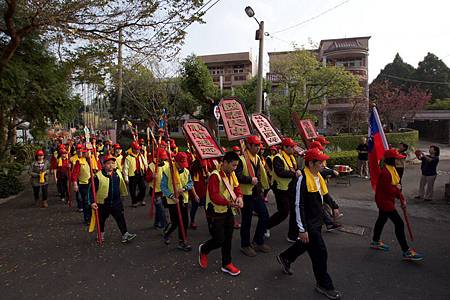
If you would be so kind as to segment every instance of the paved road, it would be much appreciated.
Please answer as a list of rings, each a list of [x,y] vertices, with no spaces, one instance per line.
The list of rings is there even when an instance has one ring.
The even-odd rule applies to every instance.
[[[2,222],[2,233],[0,241],[0,299],[28,299],[32,298],[69,299],[200,299],[325,299],[313,291],[314,282],[310,261],[306,255],[298,259],[293,266],[294,276],[283,275],[274,257],[288,246],[284,238],[287,231],[287,224],[283,224],[273,230],[269,244],[275,249],[273,254],[261,254],[254,258],[245,257],[239,253],[239,233],[235,231],[233,249],[234,263],[242,269],[241,276],[234,278],[220,273],[220,252],[210,253],[210,265],[206,271],[198,267],[196,246],[208,237],[204,219],[199,215],[199,230],[189,232],[189,238],[194,247],[194,252],[186,253],[176,250],[174,245],[166,246],[162,243],[160,233],[151,228],[151,223],[147,216],[147,208],[125,208],[130,230],[139,235],[130,245],[121,245],[120,235],[113,220],[107,221],[106,242],[102,248],[94,243],[95,235],[87,233],[81,223],[82,215],[60,204],[53,198],[50,202],[50,208],[45,210],[32,207],[31,194],[29,190],[20,197],[0,206],[0,218]],[[344,213],[343,224],[363,226],[367,232],[362,236],[340,232],[324,233],[329,252],[329,270],[336,286],[346,299],[450,299],[450,291],[447,285],[450,279],[450,234],[449,223],[450,209],[442,199],[430,204],[412,201],[411,206],[413,214],[412,221],[416,237],[415,247],[426,254],[426,259],[420,263],[409,263],[401,261],[401,254],[393,233],[393,226],[388,223],[383,234],[384,241],[391,245],[391,252],[377,252],[368,248],[372,228],[377,215],[373,207],[372,196],[368,183],[355,178],[350,187],[331,185],[330,190],[341,201]],[[417,184],[415,177],[418,171],[416,166],[408,169],[405,189],[406,195],[413,194]],[[443,177],[438,180],[437,189],[447,180]],[[442,162],[441,168],[449,168],[450,162]],[[271,198],[269,209],[273,212],[275,207]],[[52,188],[51,195],[56,194]]]

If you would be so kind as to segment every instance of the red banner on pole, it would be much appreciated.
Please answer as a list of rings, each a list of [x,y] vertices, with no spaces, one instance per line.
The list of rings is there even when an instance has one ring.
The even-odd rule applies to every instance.
[[[222,118],[226,134],[229,141],[238,140],[246,137],[252,135],[251,125],[247,117],[247,113],[244,105],[241,101],[236,98],[228,98],[226,99],[222,99],[219,104],[219,108],[220,114]]]
[[[201,159],[204,159],[222,157],[223,153],[220,147],[209,130],[202,122],[193,120],[194,121],[186,121],[183,126],[183,132],[185,136],[194,147]]]
[[[252,114],[251,119],[252,123],[259,134],[264,141],[269,147],[272,146],[280,144],[282,141],[280,136],[277,131],[274,127],[269,119],[264,115],[260,113],[255,113],[257,114]]]

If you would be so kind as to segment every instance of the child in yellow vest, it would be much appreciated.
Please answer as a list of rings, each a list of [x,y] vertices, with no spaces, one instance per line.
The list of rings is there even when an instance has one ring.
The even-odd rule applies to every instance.
[[[193,182],[188,169],[188,162],[186,153],[180,151],[175,157],[175,163],[173,169],[175,173],[171,174],[170,167],[166,167],[164,170],[161,182],[161,189],[163,194],[167,200],[171,224],[164,232],[163,238],[166,244],[170,244],[170,234],[178,228],[179,242],[178,249],[186,251],[191,251],[192,247],[184,241],[182,230],[179,224],[179,219],[177,207],[177,202],[179,203],[182,221],[184,228],[184,233],[186,234],[188,223],[188,209],[189,191],[192,191],[198,202],[198,197],[195,193]],[[174,195],[173,181],[174,179],[178,195]]]
[[[106,219],[111,215],[113,216],[122,234],[122,243],[127,243],[136,237],[136,234],[128,232],[124,214],[124,210],[121,198],[127,196],[127,190],[126,185],[121,173],[115,168],[116,162],[116,157],[109,155],[104,158],[104,163],[102,171],[96,173],[94,180],[96,191],[96,199],[97,203],[92,203],[91,207],[99,212],[99,216],[100,230],[102,234],[102,240],[104,237],[104,228]]]
[[[91,211],[89,202],[88,198],[90,179],[91,177],[90,172],[91,172],[88,159],[87,158],[87,149],[83,148],[81,149],[77,149],[77,153],[80,155],[75,162],[72,173],[72,180],[74,191],[79,193],[82,205],[84,221],[84,225],[88,226],[91,219]]]
[[[133,141],[131,144],[131,152],[127,156],[124,163],[123,170],[124,179],[127,184],[129,184],[130,195],[132,202],[132,207],[137,207],[138,203],[142,206],[146,205],[144,199],[146,191],[146,187],[144,178],[148,166],[147,161],[145,156],[140,153],[141,147],[137,141]],[[139,191],[137,194],[137,189]]]
[[[153,191],[153,187],[155,184],[155,197],[154,202],[155,208],[154,229],[162,229],[166,227],[167,223],[166,216],[163,204],[163,194],[161,190],[161,183],[163,175],[164,170],[168,165],[168,155],[166,150],[162,148],[158,148],[158,157],[159,159],[157,172],[155,174],[155,162],[150,163],[146,177],[146,180],[149,184],[149,194],[152,198]]]

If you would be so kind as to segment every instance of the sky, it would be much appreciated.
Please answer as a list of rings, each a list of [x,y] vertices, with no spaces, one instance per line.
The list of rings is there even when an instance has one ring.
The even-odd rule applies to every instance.
[[[372,81],[386,64],[392,62],[396,53],[400,54],[404,61],[415,67],[431,51],[450,67],[450,1],[442,0],[430,0],[424,1],[408,0],[220,0],[204,16],[205,24],[194,24],[187,28],[188,33],[180,55],[181,59],[192,53],[199,55],[250,51],[256,60],[258,53],[258,41],[254,40],[257,23],[245,14],[244,9],[248,5],[254,9],[256,18],[265,22],[265,31],[270,34],[265,40],[264,73],[268,71],[268,59],[267,52],[293,50],[293,43],[310,48],[310,41],[318,45],[321,39],[331,39],[348,37],[371,36],[369,43],[369,80]],[[276,32],[314,17],[330,9],[330,11],[300,26],[281,32]]]

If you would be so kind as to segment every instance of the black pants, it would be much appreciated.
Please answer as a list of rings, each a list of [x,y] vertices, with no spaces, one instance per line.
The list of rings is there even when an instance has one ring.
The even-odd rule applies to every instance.
[[[204,243],[201,248],[201,252],[205,254],[209,254],[212,250],[216,249],[221,248],[222,258],[222,266],[224,267],[231,263],[232,236],[234,229],[234,217],[230,209],[228,212],[219,214],[214,212],[208,213],[209,217],[209,225],[209,231],[211,235],[211,239]]]
[[[175,204],[167,204],[168,207],[170,219],[170,226],[165,233],[165,236],[170,236],[170,234],[178,228],[178,232],[179,240],[182,241],[184,240],[181,228],[179,225],[179,221],[177,209],[177,205]],[[188,217],[188,204],[181,203],[181,200],[179,204],[180,206],[181,215],[182,219],[184,228],[184,230],[187,237]]]
[[[85,224],[89,224],[91,217],[92,213],[90,205],[90,202],[88,198],[89,194],[91,194],[90,190],[90,184],[80,184],[78,185],[79,189],[79,192],[81,199],[83,207],[83,212],[84,222]]]
[[[400,178],[400,182],[402,178],[404,173],[404,168],[400,167],[397,167],[396,169],[398,174]]]
[[[404,230],[404,224],[402,219],[396,210],[388,212],[383,211],[379,210],[379,215],[375,224],[373,237],[373,241],[377,242],[380,241],[381,234],[384,226],[388,219],[389,219],[394,223],[395,227],[395,233],[398,241],[401,247],[403,252],[407,251],[409,248],[406,238]]]
[[[58,192],[59,194],[61,199],[68,199],[68,181],[67,177],[60,177],[62,178],[58,178],[57,185]]]
[[[76,192],[75,193],[75,197],[77,204],[77,208],[79,209],[83,209],[83,205],[80,193],[78,192],[80,191]]]
[[[145,196],[146,188],[144,177],[140,174],[138,173],[134,175],[136,176],[130,176],[129,179],[129,190],[132,202],[132,204],[136,204],[143,201]],[[138,195],[137,193],[137,189],[139,190]]]
[[[269,217],[267,208],[261,196],[255,195],[244,195],[243,199],[244,205],[241,211],[241,215],[242,219],[240,232],[241,242],[241,247],[246,247],[250,246],[250,234],[253,212],[254,210],[258,216],[258,220],[253,240],[258,246],[264,244],[264,234],[267,228],[267,224]]]
[[[34,200],[37,201],[39,200],[39,195],[41,191],[42,193],[42,201],[46,201],[48,197],[48,184],[43,185],[35,186],[32,187],[33,189]]]
[[[327,289],[334,289],[333,283],[331,278],[327,271],[327,249],[321,234],[321,227],[315,228],[308,231],[309,239],[309,243],[306,244],[298,240],[290,247],[279,255],[290,262],[293,262],[301,255],[306,251],[307,251],[312,263],[314,273],[317,284],[321,287]]]
[[[206,199],[207,198],[203,197],[201,198],[199,203],[193,199],[192,198],[190,212],[190,217],[191,223],[195,223],[195,218],[197,211],[199,207],[204,207],[205,205]]]
[[[104,232],[104,228],[106,219],[111,215],[112,215],[116,222],[122,235],[124,235],[127,231],[127,227],[124,215],[124,212],[123,207],[111,207],[110,205],[106,204],[99,204],[98,207],[99,216],[100,230],[102,232]]]
[[[270,229],[278,225],[286,219],[289,215],[290,208],[289,201],[289,191],[285,191],[276,189],[273,189],[274,193],[277,207],[277,212],[276,212],[269,218],[267,228]]]

